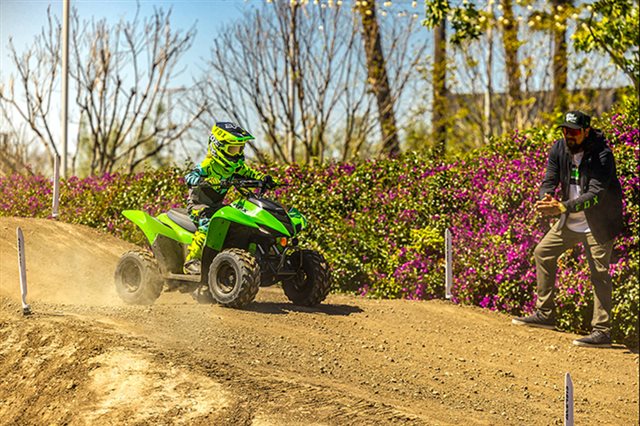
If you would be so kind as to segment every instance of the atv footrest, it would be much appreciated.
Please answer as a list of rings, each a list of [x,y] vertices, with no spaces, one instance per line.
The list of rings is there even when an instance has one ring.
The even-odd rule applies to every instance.
[[[180,281],[199,282],[200,282],[202,276],[198,275],[188,274],[182,274],[168,273],[164,278],[172,280]]]

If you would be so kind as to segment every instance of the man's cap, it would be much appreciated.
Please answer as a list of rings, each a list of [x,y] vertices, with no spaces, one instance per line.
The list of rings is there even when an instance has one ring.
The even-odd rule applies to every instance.
[[[580,111],[570,111],[565,114],[564,118],[564,122],[557,127],[565,127],[573,129],[585,129],[590,127],[591,117],[588,115]]]

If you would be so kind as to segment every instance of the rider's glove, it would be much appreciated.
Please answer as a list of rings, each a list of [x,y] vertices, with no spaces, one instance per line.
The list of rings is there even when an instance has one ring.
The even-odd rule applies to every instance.
[[[200,185],[204,180],[203,176],[199,175],[196,171],[191,171],[185,178],[186,184],[190,187],[196,187]]]
[[[267,175],[262,179],[263,185],[266,189],[270,189],[275,188],[277,184],[276,183],[273,178],[269,175]]]
[[[215,176],[210,176],[206,178],[206,183],[214,188],[219,189],[228,189],[231,185],[230,186],[230,181],[226,179],[221,179]]]

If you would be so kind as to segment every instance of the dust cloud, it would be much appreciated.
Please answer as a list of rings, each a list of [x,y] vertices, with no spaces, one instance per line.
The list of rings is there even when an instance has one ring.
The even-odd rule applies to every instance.
[[[121,304],[114,287],[113,276],[117,262],[121,254],[136,247],[114,237],[84,226],[72,225],[44,219],[4,218],[0,219],[0,294],[15,300],[20,300],[20,294],[16,228],[20,227],[24,233],[28,291],[27,303],[37,302],[63,304],[102,305]]]

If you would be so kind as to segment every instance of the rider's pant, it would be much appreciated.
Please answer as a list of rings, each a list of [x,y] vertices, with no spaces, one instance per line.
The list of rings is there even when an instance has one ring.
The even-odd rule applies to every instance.
[[[201,259],[203,249],[211,218],[218,209],[222,207],[222,203],[214,206],[200,205],[189,206],[188,211],[191,220],[197,225],[198,229],[194,234],[193,239],[188,249],[188,254],[186,258],[185,263],[195,259]]]

